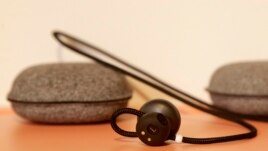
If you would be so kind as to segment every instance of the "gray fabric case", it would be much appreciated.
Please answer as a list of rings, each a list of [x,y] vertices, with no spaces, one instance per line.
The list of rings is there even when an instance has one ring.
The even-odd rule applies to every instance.
[[[235,112],[247,115],[259,115],[268,116],[268,62],[247,62],[237,63],[226,65],[218,69],[213,75],[210,82],[208,89],[212,100],[215,105],[226,109]]]
[[[109,120],[111,115],[116,109],[126,107],[128,102],[132,95],[131,89],[123,75],[100,64],[78,63],[64,63],[60,64],[47,64],[31,67],[23,71],[15,80],[11,90],[8,95],[8,99],[11,103],[14,110],[19,115],[32,121],[46,123],[56,123],[60,124],[65,123],[85,123],[100,122]]]

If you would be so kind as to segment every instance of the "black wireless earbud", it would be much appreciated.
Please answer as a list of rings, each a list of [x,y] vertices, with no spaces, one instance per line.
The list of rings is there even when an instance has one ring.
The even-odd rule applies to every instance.
[[[187,137],[177,134],[180,126],[181,120],[180,115],[178,111],[174,105],[167,101],[160,99],[155,99],[157,100],[152,100],[146,103],[142,106],[140,110],[129,108],[122,108],[114,112],[111,119],[111,126],[118,134],[129,137],[137,137],[144,143],[151,146],[159,146],[164,145],[167,140],[172,140],[179,143],[204,144],[217,143],[230,141],[237,140],[245,138],[251,138],[256,135],[253,133],[234,135],[218,137],[204,138],[197,138]],[[117,126],[116,118],[122,114],[133,114],[138,116],[136,127],[136,131],[134,132],[126,131]],[[252,131],[256,130],[248,124],[244,122],[239,119],[232,119],[232,121],[236,122],[244,126]]]
[[[168,140],[168,138],[170,134],[171,125],[169,121],[163,114],[154,112],[150,112],[152,113],[147,113],[143,115],[143,116],[139,118],[136,127],[136,132],[140,140],[146,144],[152,146],[156,146],[163,145],[166,140]]]
[[[154,146],[157,145],[162,145],[166,140],[170,139],[174,139],[178,130],[179,130],[181,120],[179,112],[175,106],[169,102],[165,100],[157,99],[158,100],[153,100],[146,103],[141,107],[140,111],[145,113],[146,114],[139,118],[137,123],[136,130],[137,133],[139,138],[146,144]],[[146,132],[145,134],[144,136],[144,132]]]
[[[180,126],[180,119],[181,121],[180,115],[177,109],[174,105],[167,101],[161,99],[157,99],[148,102],[141,107],[140,111],[134,109],[126,108],[120,109],[115,112],[112,117],[112,121],[111,123],[114,130],[118,133],[125,136],[135,137],[137,136],[143,142],[148,145],[153,146],[157,146],[162,145],[164,144],[166,140],[175,140],[176,136],[176,134]],[[116,122],[116,118],[123,113],[125,113],[134,114],[138,116],[138,119],[136,127],[136,132],[128,132],[121,129],[117,126]],[[134,134],[132,135],[128,135],[128,133]]]

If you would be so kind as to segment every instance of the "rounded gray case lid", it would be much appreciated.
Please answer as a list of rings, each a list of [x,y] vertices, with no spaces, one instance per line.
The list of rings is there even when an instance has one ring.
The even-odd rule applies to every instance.
[[[14,82],[11,90],[8,96],[9,101],[26,102],[46,103],[59,102],[94,102],[111,101],[128,99],[131,97],[132,93],[131,89],[122,74],[99,64],[81,63],[64,63],[60,64],[46,64],[42,65],[34,66],[25,70],[18,76]]]
[[[226,65],[220,68],[214,73],[212,77],[209,85],[208,90],[209,91],[213,93],[226,94],[235,95],[256,96],[267,96],[268,94],[268,62],[266,61],[261,61],[257,62],[247,62],[237,63]]]

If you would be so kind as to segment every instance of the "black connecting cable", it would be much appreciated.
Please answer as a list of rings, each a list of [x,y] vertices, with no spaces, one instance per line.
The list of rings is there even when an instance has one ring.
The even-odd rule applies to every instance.
[[[126,131],[121,129],[116,123],[116,118],[122,114],[132,114],[138,116],[136,117],[140,117],[145,113],[140,111],[139,111],[135,109],[129,108],[123,108],[114,112],[111,118],[111,125],[114,130],[119,134],[123,136],[132,137],[138,137],[137,133],[135,132]]]
[[[228,111],[225,110],[206,103],[201,100],[194,97],[173,87],[168,84],[141,70],[110,54],[99,48],[78,39],[64,33],[58,32],[54,32],[53,34],[56,39],[63,45],[78,53],[90,58],[104,65],[122,73],[131,77],[152,87],[176,99],[177,100],[182,102],[195,108],[205,112],[239,124],[249,130],[249,132],[241,134],[220,137],[208,138],[195,138],[183,137],[182,141],[186,143],[199,144],[203,144],[223,142],[255,137],[257,134],[257,129],[252,125],[242,120],[241,118],[248,118],[260,120],[267,120],[267,117],[254,117],[246,116]],[[103,60],[98,57],[92,54],[97,53],[119,63],[146,77],[152,81],[150,81],[135,74],[114,65]],[[121,129],[116,125],[112,128],[118,129],[116,131],[121,135],[125,134],[134,137],[132,132],[125,131]],[[82,48],[90,49],[94,52],[90,53]],[[114,121],[116,118],[114,116]],[[120,114],[116,115],[119,116]]]
[[[194,102],[214,110],[221,111],[227,114],[229,113],[230,115],[240,117],[238,118],[243,118],[261,121],[268,121],[268,117],[260,115],[256,116],[252,115],[247,115],[230,111],[213,105],[209,104],[202,100],[186,93],[181,90],[170,85],[161,80],[142,70],[128,63],[97,47],[66,34],[61,32],[54,32],[53,34],[54,36],[61,44],[82,55],[90,58],[104,65],[109,66],[109,67],[124,73],[138,80],[136,75],[132,76],[131,73],[121,68],[119,68],[109,63],[102,60],[87,52],[86,52],[72,44],[76,43],[77,44],[91,49],[99,53],[104,56],[108,57],[108,58],[121,64],[139,73],[144,76],[145,76],[159,84],[168,88],[176,92],[181,95],[186,97],[189,98],[188,101],[194,101]],[[61,40],[60,37],[66,38],[67,42],[71,42],[71,44],[69,44]]]
[[[208,138],[198,138],[182,137],[182,142],[186,143],[195,144],[207,144],[225,142],[230,141],[239,140],[247,138],[251,138],[256,136],[256,133],[251,133],[251,135],[249,131],[249,133],[235,135],[227,136],[216,137]],[[135,109],[129,108],[123,108],[114,112],[111,118],[111,125],[114,131],[123,136],[132,137],[138,137],[138,135],[136,132],[132,132],[124,130],[119,127],[116,122],[117,117],[118,117],[122,114],[132,114],[138,116],[136,117],[140,117],[145,113],[141,111]],[[257,130],[251,125],[247,123],[242,121],[243,120],[228,119],[241,125],[247,128],[251,131],[253,132]],[[173,140],[177,139],[175,137],[173,137],[175,138],[169,138]],[[227,117],[222,117],[225,118]]]

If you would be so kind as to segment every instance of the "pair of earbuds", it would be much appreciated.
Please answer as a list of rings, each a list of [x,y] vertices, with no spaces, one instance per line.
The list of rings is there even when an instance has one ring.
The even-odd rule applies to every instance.
[[[181,122],[180,114],[175,106],[169,102],[161,99],[149,101],[150,102],[144,104],[140,110],[128,108],[123,108],[116,111],[112,116],[111,123],[112,127],[118,134],[129,137],[139,137],[141,141],[148,145],[155,146],[163,145],[168,140],[173,140],[177,142],[196,144],[205,144],[225,142],[238,140],[252,138],[257,135],[257,129],[252,125],[242,119],[245,118],[259,120],[268,120],[257,116],[248,116],[233,112],[231,112],[207,103],[170,85],[171,84],[166,83],[152,75],[120,59],[104,50],[86,42],[62,32],[53,32],[54,37],[63,45],[72,50],[82,55],[92,59],[101,64],[114,70],[131,77],[147,85],[164,93],[178,101],[180,101],[197,109],[204,112],[236,123],[249,130],[248,132],[244,133],[226,136],[203,138],[194,138],[177,135]],[[133,114],[139,117],[136,126],[136,132],[132,132],[123,130],[117,125],[116,121],[117,117],[122,114]]]
[[[114,112],[111,119],[111,126],[118,134],[129,137],[137,137],[144,143],[151,146],[159,146],[164,144],[168,140],[177,140],[182,137],[176,136],[180,126],[181,120],[180,114],[176,107],[168,101],[160,99],[155,99],[157,100],[152,100],[146,103],[142,106],[140,110],[129,108],[122,108]],[[133,114],[138,117],[136,127],[136,132],[131,132],[123,130],[117,125],[116,120],[121,114]]]

